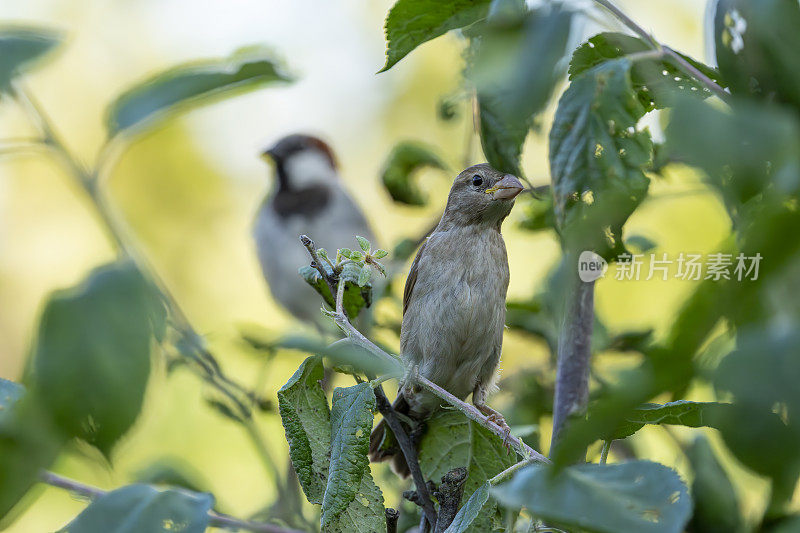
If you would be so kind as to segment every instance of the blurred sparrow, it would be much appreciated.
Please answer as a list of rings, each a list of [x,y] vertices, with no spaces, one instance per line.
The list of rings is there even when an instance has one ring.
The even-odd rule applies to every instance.
[[[334,255],[339,248],[351,248],[356,244],[355,235],[363,236],[374,243],[374,236],[362,212],[343,186],[338,174],[336,161],[330,148],[325,142],[312,136],[295,134],[285,137],[263,153],[264,157],[272,160],[275,168],[274,185],[258,211],[253,230],[262,271],[274,298],[295,317],[324,329],[320,311],[321,303],[319,296],[298,274],[298,268],[309,264],[309,256],[298,238],[303,233],[313,238],[318,247],[323,247]]]
[[[509,266],[500,226],[513,207],[515,198],[523,188],[517,177],[499,172],[486,164],[471,166],[459,174],[452,185],[445,210],[440,222],[418,251],[405,284],[401,338],[401,349],[409,371],[393,407],[419,425],[439,407],[441,399],[413,385],[413,373],[426,377],[462,400],[472,393],[475,407],[502,426],[507,428],[501,415],[484,404],[487,393],[494,385],[495,374],[500,358],[506,309],[506,296],[509,280]],[[370,440],[370,457],[374,462],[394,458],[394,469],[404,477],[408,475],[408,468],[402,455],[397,448],[383,446],[386,425],[382,420],[373,431]],[[419,431],[409,428],[418,440]]]

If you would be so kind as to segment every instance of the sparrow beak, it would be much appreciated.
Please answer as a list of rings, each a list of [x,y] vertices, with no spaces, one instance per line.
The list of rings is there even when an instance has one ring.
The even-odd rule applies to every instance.
[[[261,159],[269,163],[273,163],[275,160],[274,152],[270,149],[267,149],[261,153],[260,156]]]
[[[492,187],[487,189],[484,193],[488,194],[492,194],[494,200],[509,200],[514,198],[523,190],[523,186],[519,180],[519,179],[512,175],[507,174]]]

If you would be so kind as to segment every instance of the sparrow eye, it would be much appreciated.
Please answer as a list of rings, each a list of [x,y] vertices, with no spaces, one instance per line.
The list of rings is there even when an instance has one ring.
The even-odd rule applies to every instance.
[[[483,181],[482,177],[479,175],[474,175],[472,179],[472,183],[474,186],[478,186],[482,185]]]

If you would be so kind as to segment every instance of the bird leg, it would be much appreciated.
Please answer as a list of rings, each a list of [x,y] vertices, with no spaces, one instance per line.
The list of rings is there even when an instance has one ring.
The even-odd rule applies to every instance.
[[[501,413],[491,408],[485,403],[486,397],[486,391],[482,384],[478,383],[474,388],[472,397],[473,405],[493,423],[499,427],[504,432],[503,443],[506,448],[510,451],[508,440],[511,430]]]

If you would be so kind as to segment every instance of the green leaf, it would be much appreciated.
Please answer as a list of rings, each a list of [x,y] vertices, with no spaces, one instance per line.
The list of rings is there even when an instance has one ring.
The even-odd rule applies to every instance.
[[[395,357],[391,360],[380,359],[370,352],[348,340],[342,340],[332,345],[329,344],[322,339],[295,335],[286,337],[274,344],[275,348],[281,348],[297,350],[308,353],[312,353],[327,357],[334,366],[341,367],[352,367],[359,372],[366,375],[399,377],[403,375],[404,368],[400,360]]]
[[[521,228],[531,231],[539,231],[553,229],[555,226],[555,218],[553,208],[553,196],[549,193],[538,199],[530,197],[530,195],[525,195],[517,200],[517,204],[522,203],[523,217],[519,224]]]
[[[365,265],[361,268],[357,282],[358,286],[362,287],[370,281],[371,273],[371,269],[369,265]]]
[[[375,259],[381,259],[387,256],[388,256],[389,252],[380,248],[372,253],[372,257]]]
[[[290,379],[277,393],[280,414],[289,445],[292,464],[307,498],[310,503],[322,503],[326,485],[330,458],[331,426],[330,414],[326,397],[321,385],[324,371],[321,358],[314,356],[306,359]]]
[[[466,531],[472,523],[478,516],[489,498],[490,483],[488,481],[477,488],[459,510],[450,526],[446,529],[445,533],[462,533]]]
[[[371,247],[371,243],[365,238],[360,236],[356,236],[356,240],[357,240],[360,247],[363,252],[367,253],[370,251]]]
[[[414,174],[422,168],[427,167],[442,169],[447,168],[443,161],[435,154],[433,150],[419,143],[404,141],[395,145],[384,163],[381,179],[386,189],[394,201],[403,204],[417,206],[422,206],[426,204],[427,198],[413,181]]]
[[[176,530],[182,533],[203,533],[208,526],[209,514],[215,499],[209,494],[196,494],[174,489],[161,491],[143,484],[133,484],[107,493],[96,500],[63,529],[63,533],[132,533]]]
[[[439,480],[450,470],[457,467],[467,467],[468,477],[464,487],[464,500],[468,500],[475,491],[489,479],[515,463],[515,457],[506,450],[502,443],[502,439],[465,417],[460,411],[441,410],[426,421],[427,429],[421,440],[419,448],[419,464],[425,479]],[[493,500],[488,502],[474,520],[469,530],[474,532],[491,531],[493,521],[499,511],[496,502]]]
[[[451,30],[470,25],[486,16],[491,0],[456,0],[445,2],[434,0],[398,0],[393,6],[386,18],[385,29],[387,43],[386,56],[386,63],[380,72],[385,72],[418,46],[444,34]]]
[[[471,38],[467,52],[465,76],[476,86],[480,116],[480,133],[483,150],[487,160],[493,167],[503,172],[521,175],[520,158],[522,147],[536,115],[544,109],[562,72],[556,65],[566,52],[566,45],[571,23],[571,13],[558,7],[548,7],[526,12],[523,7],[513,5],[508,9],[496,8],[486,21],[472,26],[465,33]]]
[[[362,506],[370,512],[361,516],[350,516],[351,520],[358,523],[362,520],[371,524],[375,530],[380,530],[378,523],[385,529],[385,519],[382,494],[375,503],[363,491],[362,485],[365,477],[369,476],[369,461],[367,455],[369,444],[369,437],[373,422],[373,413],[376,403],[374,392],[369,382],[363,382],[351,387],[334,389],[331,413],[332,431],[330,445],[330,468],[322,505],[322,531],[335,531],[342,520],[343,512],[351,515],[356,511],[351,504],[359,497],[366,499],[366,504]],[[380,509],[380,521],[373,514],[376,507]],[[367,483],[369,495],[373,495],[372,484]],[[369,530],[366,526],[358,528]]]
[[[48,413],[37,400],[34,394],[27,393],[14,403],[11,409],[4,411],[0,419],[0,530],[13,521],[15,513],[10,511],[14,506],[37,481],[41,470],[49,467],[56,459],[67,438],[54,426]]]
[[[730,409],[730,404],[711,402],[697,402],[681,400],[664,404],[647,404],[636,409],[626,416],[624,422],[614,430],[613,434],[604,436],[603,440],[613,440],[622,439],[632,435],[646,424],[655,425],[680,425],[688,427],[715,427],[715,422],[725,409]]]
[[[631,62],[626,59],[617,59],[605,62],[575,77],[569,87],[561,97],[550,134],[550,163],[555,203],[554,210],[558,227],[565,231],[561,239],[570,242],[572,249],[594,251],[605,256],[621,250],[622,225],[645,196],[649,182],[644,172],[651,160],[652,145],[648,131],[636,131],[636,124],[646,111],[635,96],[630,77]]]
[[[645,236],[639,235],[632,235],[624,239],[626,247],[634,249],[638,253],[644,253],[649,252],[657,246],[655,242]]]
[[[753,97],[766,102],[776,101],[792,105],[796,112],[800,112],[800,60],[796,51],[800,48],[800,7],[795,0],[719,0],[714,19],[714,34],[717,62],[722,76],[728,82],[733,95]]]
[[[33,357],[33,379],[37,395],[52,415],[54,422],[68,435],[79,437],[96,446],[107,456],[114,444],[134,423],[141,408],[150,370],[151,347],[154,341],[154,330],[159,330],[164,326],[155,322],[163,320],[155,290],[131,262],[124,261],[103,266],[94,270],[85,282],[74,288],[57,292],[51,297],[42,314],[36,346]]]
[[[359,284],[359,279],[361,275],[362,267],[356,264],[350,263],[343,267],[341,275],[341,279],[345,281],[345,289],[343,302],[343,306],[346,313],[351,320],[355,319],[363,308],[371,306],[372,300],[372,285],[368,280],[362,285]]]
[[[691,487],[691,491],[694,504],[694,511],[690,524],[691,530],[712,533],[734,533],[744,531],[744,525],[735,491],[733,486],[725,471],[720,464],[709,443],[705,437],[699,436],[691,445],[686,452],[694,472],[694,480]]]
[[[737,221],[743,205],[771,185],[786,193],[796,193],[800,188],[800,177],[797,171],[800,166],[800,124],[791,114],[779,109],[742,101],[734,101],[730,110],[721,110],[713,106],[693,100],[682,100],[674,107],[666,133],[665,149],[671,159],[697,166],[707,174],[710,182],[720,193],[732,218]]]
[[[674,471],[660,464],[646,461],[633,461],[620,464],[581,464],[567,467],[556,473],[551,466],[534,464],[521,470],[509,481],[492,490],[492,495],[505,505],[528,508],[536,517],[563,527],[580,529],[595,532],[617,533],[623,531],[634,531],[642,533],[680,533],[691,515],[692,504],[685,486]]]
[[[59,32],[42,28],[36,28],[7,26],[0,29],[0,93],[7,91],[10,87],[12,79],[51,51],[63,41],[63,35]]]
[[[648,59],[640,58],[632,62],[631,77],[633,87],[640,102],[647,111],[669,107],[673,103],[677,93],[691,94],[704,98],[711,96],[711,91],[702,84],[686,74],[666,58],[658,58]],[[652,51],[651,47],[639,38],[615,32],[597,34],[574,51],[570,64],[569,73],[571,80],[582,73],[606,61],[633,54]],[[713,80],[719,82],[720,75],[716,70],[685,55],[679,54],[694,67]]]
[[[363,476],[355,496],[344,511],[330,520],[322,529],[323,533],[335,533],[370,532],[374,531],[379,532],[386,531],[385,510],[383,496],[381,491],[374,482],[370,472],[366,471]]]
[[[726,444],[737,458],[750,469],[773,480],[773,501],[790,500],[800,474],[800,458],[796,452],[800,445],[800,395],[793,377],[800,374],[800,362],[797,355],[800,344],[800,335],[793,331],[769,332],[746,330],[739,333],[737,349],[722,360],[714,378],[714,386],[720,393],[727,392],[733,394],[734,402],[731,411],[722,414],[717,422]],[[776,404],[785,412],[783,417],[772,412]]]
[[[292,81],[291,77],[282,70],[282,66],[264,49],[248,48],[236,52],[227,58],[179,65],[166,70],[128,89],[111,104],[107,113],[106,124],[109,138],[125,130],[145,125],[172,113],[207,102],[211,99],[238,94],[270,83]]]

